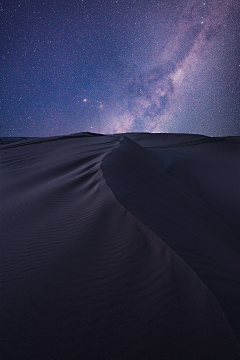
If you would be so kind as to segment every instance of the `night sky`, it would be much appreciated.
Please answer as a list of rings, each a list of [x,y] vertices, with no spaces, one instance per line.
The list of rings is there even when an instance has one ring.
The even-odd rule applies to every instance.
[[[115,0],[8,0],[0,2],[1,30],[1,101],[0,136],[53,136],[88,131],[93,133],[148,132],[196,133],[211,136],[240,135],[240,19],[240,0]]]

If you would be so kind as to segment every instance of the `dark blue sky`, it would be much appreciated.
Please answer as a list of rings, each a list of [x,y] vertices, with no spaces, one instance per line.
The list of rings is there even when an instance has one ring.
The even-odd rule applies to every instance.
[[[238,0],[185,1],[153,0],[50,0],[46,1],[28,0],[9,0],[0,2],[1,28],[2,37],[1,44],[1,111],[0,136],[51,136],[85,131],[107,133],[138,131],[198,133],[211,136],[240,135],[240,12],[240,4]]]

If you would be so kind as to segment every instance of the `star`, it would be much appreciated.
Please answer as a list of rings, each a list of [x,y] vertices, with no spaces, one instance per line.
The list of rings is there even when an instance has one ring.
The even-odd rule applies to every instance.
[[[55,1],[49,9],[41,5],[37,7],[29,2],[22,6],[19,1],[0,7],[0,12],[4,13],[2,65],[3,71],[2,120],[0,136],[47,136],[84,131],[91,128],[90,124],[101,133],[132,131],[185,132],[193,132],[213,136],[219,134],[219,127],[223,132],[221,136],[240,133],[239,114],[239,82],[235,70],[239,63],[238,13],[240,9],[240,2],[236,0],[208,0],[150,1],[105,1],[94,0],[90,1],[70,2],[68,7],[63,1]],[[191,118],[195,107],[195,119]]]

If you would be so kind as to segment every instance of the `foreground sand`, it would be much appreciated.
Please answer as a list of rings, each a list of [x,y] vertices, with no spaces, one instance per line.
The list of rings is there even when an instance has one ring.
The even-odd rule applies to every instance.
[[[181,360],[240,359],[240,137],[215,138],[185,134],[130,134],[102,135],[81,133],[67,136],[47,138],[2,138],[0,149],[0,189],[1,211],[0,250],[0,360],[35,359],[146,359]]]

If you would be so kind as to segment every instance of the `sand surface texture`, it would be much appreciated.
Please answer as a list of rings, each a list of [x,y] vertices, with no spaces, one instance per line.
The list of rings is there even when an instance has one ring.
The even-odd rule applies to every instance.
[[[81,133],[49,138],[2,138],[0,148],[0,207],[1,211],[0,252],[0,360],[34,359],[49,360],[101,359],[228,360],[240,359],[240,137],[210,138],[205,136],[185,134],[147,134],[135,133],[108,135]]]

